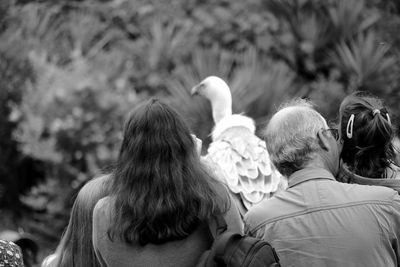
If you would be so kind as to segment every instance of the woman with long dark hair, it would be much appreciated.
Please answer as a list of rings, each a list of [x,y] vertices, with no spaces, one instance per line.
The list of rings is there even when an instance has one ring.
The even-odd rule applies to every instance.
[[[123,139],[115,170],[112,174],[111,195],[98,202],[94,210],[93,221],[93,242],[95,251],[102,266],[114,267],[135,266],[194,266],[199,257],[213,243],[208,226],[215,216],[224,215],[229,231],[242,232],[242,223],[237,208],[231,202],[227,189],[213,176],[208,168],[202,163],[196,150],[195,143],[185,122],[175,110],[158,100],[153,99],[138,106],[130,115],[124,127]]]
[[[369,185],[377,185],[386,186],[394,189],[400,192],[400,168],[396,164],[396,156],[393,144],[395,136],[395,132],[389,112],[381,99],[363,92],[357,92],[348,96],[342,101],[339,112],[339,131],[340,139],[343,144],[341,156],[343,164],[341,173],[337,180],[341,181]]]
[[[108,185],[110,178],[109,174],[92,180],[85,184],[79,192],[74,202],[71,212],[69,223],[54,254],[47,257],[42,263],[42,267],[101,267],[94,253],[92,242],[92,215],[94,207],[100,199],[108,195]]]

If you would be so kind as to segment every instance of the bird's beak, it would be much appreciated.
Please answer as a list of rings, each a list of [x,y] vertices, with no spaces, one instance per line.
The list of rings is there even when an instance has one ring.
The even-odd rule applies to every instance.
[[[199,95],[199,90],[202,85],[201,83],[195,86],[191,89],[191,94],[192,96],[197,95]]]

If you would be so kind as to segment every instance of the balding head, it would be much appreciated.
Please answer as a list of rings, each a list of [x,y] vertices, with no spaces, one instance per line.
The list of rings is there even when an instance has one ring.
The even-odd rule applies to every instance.
[[[296,99],[286,104],[272,117],[265,130],[265,137],[268,149],[273,163],[282,174],[289,177],[292,173],[305,167],[310,160],[314,158],[316,154],[320,151],[320,147],[318,143],[317,134],[319,130],[328,128],[326,121],[313,107],[311,103],[301,99]]]

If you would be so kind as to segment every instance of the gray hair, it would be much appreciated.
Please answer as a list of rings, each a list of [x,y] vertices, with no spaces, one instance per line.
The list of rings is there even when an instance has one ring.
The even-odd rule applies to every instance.
[[[328,128],[326,121],[314,108],[312,102],[302,99],[295,99],[281,106],[279,111],[272,117],[264,131],[264,135],[271,160],[278,170],[284,175],[288,177],[294,172],[303,168],[315,155],[320,149],[317,138],[318,131]]]

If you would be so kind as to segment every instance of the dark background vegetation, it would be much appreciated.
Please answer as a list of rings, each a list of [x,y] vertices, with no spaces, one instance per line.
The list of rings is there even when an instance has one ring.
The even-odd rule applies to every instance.
[[[77,191],[87,180],[108,170],[116,158],[121,138],[121,125],[126,115],[137,103],[154,96],[161,98],[175,106],[185,117],[195,133],[208,145],[212,122],[210,107],[206,100],[189,97],[190,88],[208,75],[219,75],[232,87],[234,112],[244,112],[255,119],[259,127],[263,126],[271,114],[283,100],[296,96],[311,98],[327,118],[334,122],[341,98],[355,90],[367,90],[385,99],[392,111],[392,117],[400,113],[400,71],[400,5],[398,0],[234,0],[170,0],[166,1],[146,0],[0,0],[0,228],[22,229],[33,234],[43,247],[42,255],[54,249],[67,222],[71,205]]]

